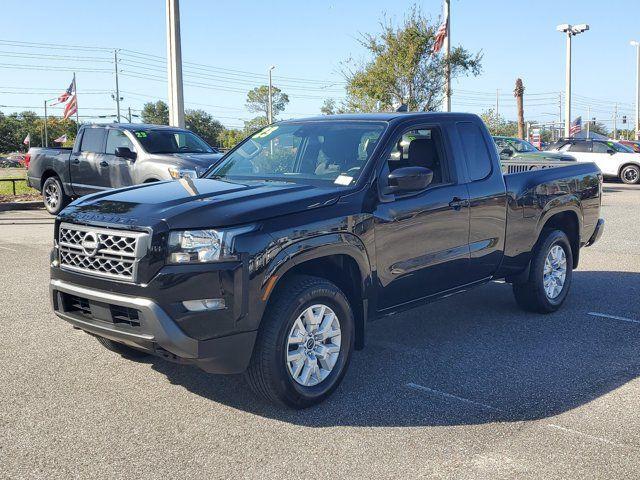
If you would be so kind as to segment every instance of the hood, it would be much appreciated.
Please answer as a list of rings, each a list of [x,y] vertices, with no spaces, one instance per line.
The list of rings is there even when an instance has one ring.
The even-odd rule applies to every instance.
[[[196,170],[201,175],[205,170],[218,161],[224,155],[221,153],[172,153],[170,154],[152,154],[149,158],[155,161],[162,161],[168,164],[177,166],[181,168],[191,168]]]
[[[254,182],[238,183],[209,179],[183,179],[135,186],[107,192],[102,192],[81,198],[70,205],[59,215],[60,219],[78,223],[115,224],[131,227],[153,227],[163,221],[170,229],[215,228],[250,223],[273,217],[289,214],[333,204],[338,200],[339,194],[335,189],[283,182]]]
[[[529,159],[533,161],[545,160],[560,161],[573,161],[577,160],[572,156],[561,152],[543,151],[536,152],[527,152],[517,153],[511,158],[516,159]]]

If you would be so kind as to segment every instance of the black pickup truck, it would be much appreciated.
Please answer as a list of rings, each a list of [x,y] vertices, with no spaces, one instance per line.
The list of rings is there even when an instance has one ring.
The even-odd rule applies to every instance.
[[[593,244],[603,232],[604,221],[600,217],[602,175],[594,164],[567,162],[568,166],[503,175],[494,142],[479,117],[468,114],[422,113],[329,116],[282,122],[260,130],[232,150],[199,179],[186,178],[94,194],[72,202],[56,219],[50,288],[55,314],[96,337],[104,346],[128,356],[151,353],[176,362],[194,364],[211,373],[245,373],[250,385],[267,399],[299,409],[320,402],[336,388],[346,372],[353,351],[364,347],[367,322],[497,279],[511,282],[517,303],[525,309],[542,313],[556,311],[566,298],[582,247]]]

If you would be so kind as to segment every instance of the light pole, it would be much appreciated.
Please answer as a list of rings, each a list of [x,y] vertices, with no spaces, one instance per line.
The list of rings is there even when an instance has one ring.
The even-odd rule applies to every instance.
[[[557,25],[557,31],[565,32],[567,37],[566,46],[566,74],[565,97],[565,119],[564,123],[565,131],[565,137],[570,137],[571,111],[571,42],[572,36],[574,36],[589,30],[589,25],[585,24],[574,25],[566,24]]]
[[[181,128],[185,128],[182,65],[180,25],[179,0],[166,0],[167,32],[167,57],[168,79],[169,121],[170,126],[176,126]]]
[[[635,120],[634,118],[636,140],[640,140],[640,42],[636,41],[631,41],[630,44],[636,47],[636,54],[637,58],[636,65],[637,74],[636,83],[636,89],[635,112]]]
[[[273,121],[273,112],[272,89],[272,72],[275,68],[274,64],[269,68],[268,72],[269,76],[268,97],[268,124],[271,124]]]

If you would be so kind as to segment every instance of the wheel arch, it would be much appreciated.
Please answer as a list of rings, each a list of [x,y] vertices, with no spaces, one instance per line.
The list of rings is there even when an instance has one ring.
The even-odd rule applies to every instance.
[[[545,230],[556,229],[563,231],[567,236],[571,245],[573,261],[573,269],[577,267],[579,260],[581,223],[579,213],[574,209],[566,209],[559,211],[550,211],[548,215],[541,222],[538,231],[538,235],[536,245],[537,246]]]
[[[265,303],[265,311],[276,290],[283,282],[297,274],[311,275],[326,279],[336,284],[345,294],[353,310],[356,329],[355,345],[357,350],[364,347],[366,321],[375,307],[372,297],[372,289],[371,268],[365,246],[359,238],[349,233],[323,235],[293,243],[278,253],[269,266],[264,276],[261,289],[261,298]]]

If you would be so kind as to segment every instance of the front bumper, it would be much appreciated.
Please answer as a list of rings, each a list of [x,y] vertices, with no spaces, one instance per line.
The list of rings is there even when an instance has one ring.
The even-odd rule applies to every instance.
[[[603,218],[600,218],[597,223],[594,231],[588,242],[587,242],[585,246],[590,246],[597,242],[601,237],[604,231],[605,221]]]
[[[61,318],[86,332],[116,341],[180,363],[194,364],[211,373],[239,373],[245,370],[249,362],[258,331],[249,331],[210,339],[200,340],[187,335],[159,304],[148,298],[109,292],[85,287],[70,283],[60,279],[53,278],[50,283],[50,291],[55,313]],[[122,318],[122,312],[128,312],[130,321],[116,322],[113,313],[115,307]],[[83,308],[70,307],[69,298],[82,302]]]

